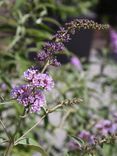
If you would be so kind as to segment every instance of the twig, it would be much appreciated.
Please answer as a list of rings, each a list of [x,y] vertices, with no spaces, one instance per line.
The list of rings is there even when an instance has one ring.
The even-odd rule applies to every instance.
[[[11,140],[11,138],[4,124],[0,118],[0,122],[8,138]]]
[[[48,109],[46,110],[46,114],[42,116],[40,120],[36,123],[32,126],[34,127],[32,127],[27,131],[19,138],[15,141],[14,145],[15,145],[22,139],[30,132],[37,126],[41,123],[41,121],[45,118],[47,114],[51,113],[57,109],[61,107],[62,107],[63,104],[60,104],[50,109]]]

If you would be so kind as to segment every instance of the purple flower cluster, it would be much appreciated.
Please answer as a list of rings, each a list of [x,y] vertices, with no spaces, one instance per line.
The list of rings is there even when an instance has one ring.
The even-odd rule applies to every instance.
[[[33,69],[28,69],[28,70],[24,72],[24,77],[28,82],[28,84],[19,86],[20,87],[15,87],[12,91],[11,95],[12,97],[17,99],[18,102],[23,104],[26,107],[30,108],[31,113],[32,112],[34,112],[38,111],[45,101],[44,95],[43,95],[42,91],[47,90],[45,91],[49,91],[54,87],[54,83],[52,78],[47,74],[43,73],[39,73],[37,69],[31,68]],[[56,57],[56,54],[64,49],[64,45],[63,42],[68,42],[70,39],[70,35],[75,33],[75,29],[85,28],[90,29],[88,28],[97,29],[106,28],[109,26],[105,25],[101,25],[89,20],[79,20],[77,19],[65,24],[65,27],[60,28],[60,30],[53,36],[52,40],[46,43],[43,47],[42,51],[38,54],[37,59],[39,61],[47,62],[47,65],[59,66],[61,64],[57,61]],[[75,59],[75,60],[72,61],[75,62],[75,65],[76,63],[78,68],[79,66],[79,61]]]
[[[41,88],[46,90],[49,91],[54,87],[54,82],[51,76],[47,75],[49,74],[38,73],[38,70],[32,69],[28,69],[28,70],[24,72],[24,76],[29,82],[31,86],[38,87],[41,89]]]
[[[77,143],[74,141],[70,140],[67,144],[67,146],[70,151],[74,151],[81,148],[81,146]]]
[[[44,47],[43,47],[41,52],[37,55],[37,61],[46,61],[48,60],[50,65],[57,66],[61,65],[60,64],[56,59],[55,56],[57,52],[63,51],[64,47],[64,44],[62,44],[71,40],[70,35],[75,33],[75,30],[78,29],[84,28],[85,29],[104,29],[108,28],[108,25],[103,25],[93,22],[95,21],[84,19],[76,19],[72,21],[68,23],[67,22],[63,28],[62,26],[53,37],[51,43],[50,41],[46,43]]]
[[[28,82],[28,84],[21,85],[12,89],[11,94],[12,98],[17,100],[20,104],[23,104],[25,108],[29,109],[30,112],[38,112],[42,106],[46,103],[45,97],[43,93],[44,90],[50,91],[54,86],[54,84],[53,80],[48,74],[38,73],[38,70],[31,68],[33,69],[28,69],[28,70],[24,72],[24,77]]]
[[[108,137],[110,135],[116,135],[117,133],[117,113],[114,113],[113,115],[114,119],[113,117],[114,120],[110,121],[112,120],[103,119],[98,121],[95,125],[92,130],[92,132],[84,130],[83,130],[79,133],[78,133],[77,137],[81,139],[86,143],[91,146],[96,145],[98,139],[99,140],[105,138],[103,137]],[[69,140],[68,145],[69,150],[80,150],[82,148],[79,144],[74,141],[70,141]]]
[[[96,129],[98,134],[101,136],[106,136],[110,134],[114,134],[117,133],[117,123],[115,123],[109,120],[102,120],[98,122],[95,126]]]
[[[62,64],[59,62],[58,61],[56,58],[52,58],[50,62],[51,65],[57,67],[58,67]]]
[[[94,145],[95,143],[95,136],[90,133],[89,131],[83,130],[76,136],[81,139],[85,142],[91,145]],[[68,147],[70,150],[71,151],[79,149],[80,150],[81,149],[81,145],[77,143],[76,142],[71,140],[72,141],[69,141],[67,145],[68,145]]]
[[[30,85],[26,85],[27,84],[23,85],[18,86],[20,87],[15,87],[11,92],[11,94],[12,98],[17,99],[17,101],[21,104],[23,104],[26,108],[30,109],[30,112],[36,112],[40,110],[40,109],[46,101],[45,100],[44,93],[43,95],[42,91],[38,90],[34,90]]]
[[[38,54],[37,59],[40,61],[44,61],[49,60],[51,65],[54,65],[54,63],[55,61],[54,58],[55,58],[54,55],[58,52],[63,51],[64,47],[64,44],[61,42],[57,42],[51,41],[53,42],[47,42],[43,48],[43,50]],[[51,60],[54,60],[54,61],[53,61]],[[56,63],[55,65],[56,66]]]
[[[84,130],[80,132],[78,136],[79,137],[84,141],[88,143],[89,144],[95,144],[95,139],[94,135],[93,135],[88,131]]]

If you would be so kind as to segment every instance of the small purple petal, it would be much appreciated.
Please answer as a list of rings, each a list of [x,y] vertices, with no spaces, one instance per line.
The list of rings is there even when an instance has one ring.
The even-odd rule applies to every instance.
[[[77,70],[78,69],[80,72],[82,70],[82,66],[80,61],[78,57],[75,56],[71,57],[71,61],[70,59],[71,64],[75,66]]]

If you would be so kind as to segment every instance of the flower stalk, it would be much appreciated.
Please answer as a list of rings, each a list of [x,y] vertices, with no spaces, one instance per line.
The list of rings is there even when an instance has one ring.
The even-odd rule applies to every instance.
[[[10,141],[7,148],[5,153],[4,156],[11,156],[11,154],[14,144]]]
[[[4,124],[2,120],[0,118],[0,122],[4,130],[4,131],[9,139],[10,141],[11,139],[11,137],[8,132],[7,129]]]

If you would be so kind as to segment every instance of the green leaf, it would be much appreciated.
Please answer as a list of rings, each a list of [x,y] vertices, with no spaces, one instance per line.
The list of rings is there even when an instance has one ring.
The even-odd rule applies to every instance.
[[[62,25],[56,20],[48,17],[44,17],[43,20],[44,21],[57,25],[59,27]]]
[[[40,143],[38,143],[34,140],[30,138],[26,138],[24,139],[19,141],[16,145],[16,146],[20,145],[27,146],[28,147],[29,145],[30,149],[40,152],[42,155],[43,156],[48,156],[44,149],[43,149],[41,145],[38,144]]]
[[[18,54],[15,55],[15,56],[17,63],[17,69],[20,75],[22,75],[22,74],[30,65],[30,64],[29,60],[27,60],[22,56]]]
[[[54,10],[55,8],[56,10],[56,6],[54,4],[48,3],[40,3],[39,8],[50,8]]]
[[[44,30],[42,31],[48,31],[46,32],[52,33],[53,31],[54,30],[50,27],[46,25],[48,24],[41,23],[37,24],[39,23],[35,23],[39,26],[39,28]]]
[[[76,142],[74,143],[77,143],[80,147],[85,144],[84,143],[84,142],[81,138],[73,136],[72,135],[72,140]]]
[[[5,140],[6,142],[5,138],[0,137],[0,144],[4,143]]]
[[[24,107],[24,106],[17,103],[17,101],[14,101],[12,104],[14,107],[16,111],[16,114],[19,118],[19,115],[21,115],[23,111]]]
[[[35,37],[41,39],[49,39],[51,36],[51,34],[42,30],[39,30],[28,28],[26,30],[27,35],[32,36],[30,37]]]
[[[11,88],[11,83],[9,79],[9,78],[2,74],[1,77],[2,81],[6,83],[9,88]]]
[[[22,6],[25,5],[26,1],[27,0],[17,0],[15,3],[14,7],[17,9]]]
[[[46,15],[47,15],[47,10],[45,8],[44,10],[40,12],[40,16],[42,17]]]

